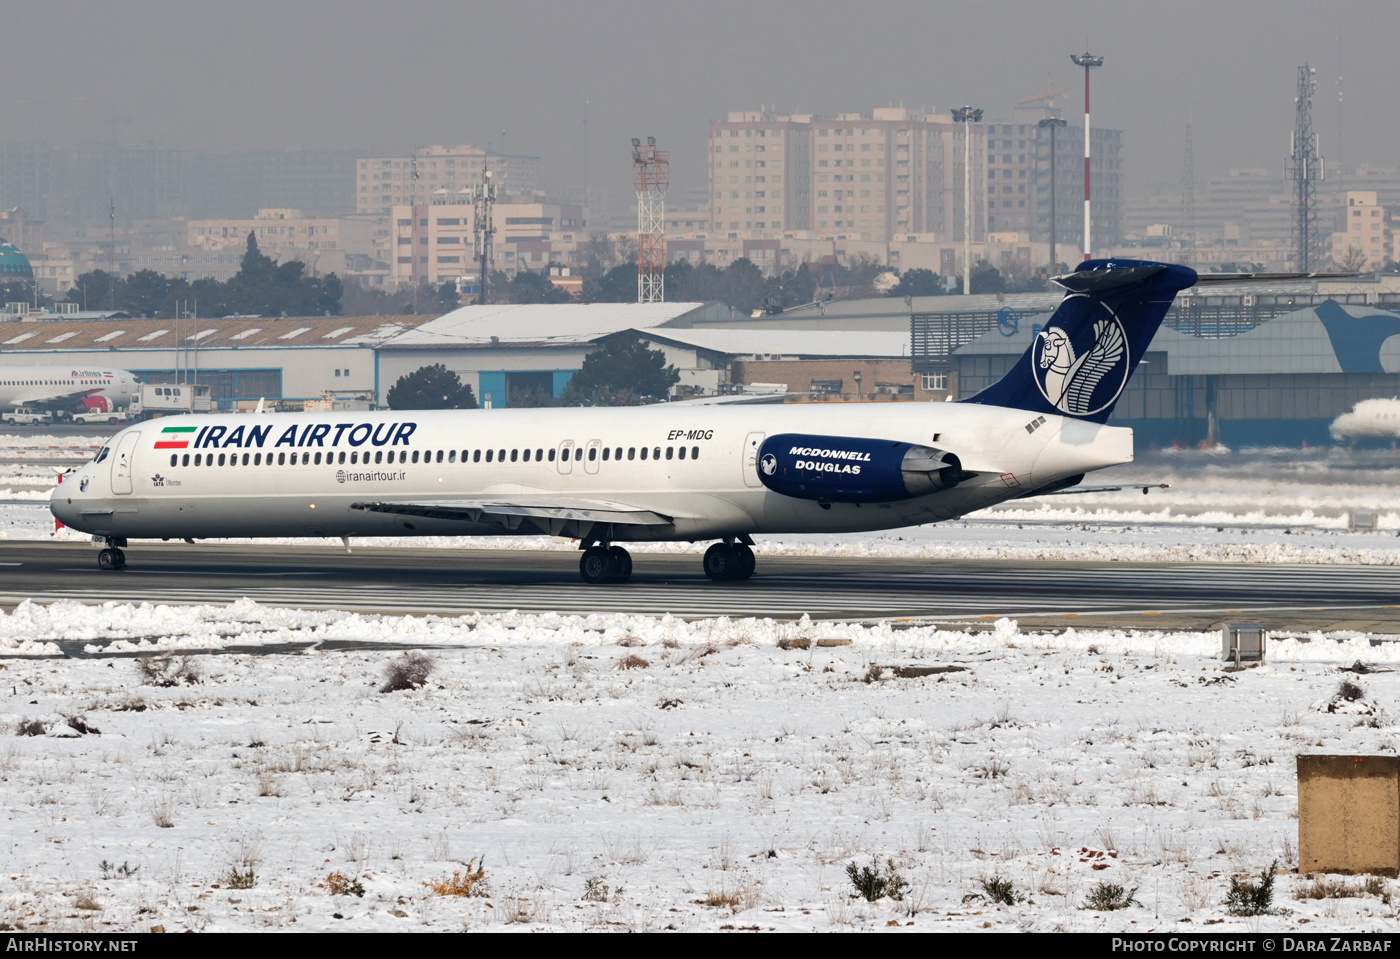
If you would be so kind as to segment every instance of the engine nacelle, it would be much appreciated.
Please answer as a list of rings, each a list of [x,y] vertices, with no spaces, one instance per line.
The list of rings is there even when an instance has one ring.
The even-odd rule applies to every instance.
[[[975,474],[964,471],[956,454],[925,446],[880,439],[799,434],[778,434],[767,439],[758,450],[757,468],[760,481],[770,490],[790,497],[827,502],[874,503],[901,501],[952,487]]]

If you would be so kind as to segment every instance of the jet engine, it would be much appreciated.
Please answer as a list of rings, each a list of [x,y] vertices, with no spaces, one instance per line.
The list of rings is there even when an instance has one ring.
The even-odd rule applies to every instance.
[[[770,490],[790,497],[827,502],[880,503],[909,499],[953,487],[974,475],[963,470],[956,454],[926,446],[880,439],[802,434],[778,434],[767,439],[759,449],[756,464],[760,481]]]

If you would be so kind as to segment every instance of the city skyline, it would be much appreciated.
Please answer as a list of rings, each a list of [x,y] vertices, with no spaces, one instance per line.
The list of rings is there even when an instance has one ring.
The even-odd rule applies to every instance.
[[[1044,91],[1049,77],[1065,93],[1057,105],[1067,117],[1082,108],[1082,85],[1068,55],[1089,46],[1107,62],[1094,76],[1095,124],[1124,130],[1124,189],[1133,194],[1180,179],[1185,124],[1194,124],[1196,177],[1218,176],[1233,168],[1281,169],[1292,124],[1292,78],[1305,60],[1319,71],[1315,113],[1328,163],[1392,165],[1400,154],[1400,131],[1384,119],[1400,67],[1384,56],[1384,41],[1399,15],[1392,5],[1358,2],[1327,7],[1249,0],[1227,5],[1063,2],[1052,8],[1015,2],[938,6],[893,1],[855,8],[778,2],[644,5],[614,0],[581,5],[542,1],[501,6],[419,2],[396,5],[391,16],[359,0],[302,0],[289,4],[152,3],[117,7],[75,1],[15,9],[0,43],[9,70],[9,120],[0,140],[65,146],[91,141],[208,151],[349,149],[394,156],[434,144],[469,143],[487,150],[539,156],[541,184],[555,196],[579,195],[584,185],[622,205],[630,192],[629,137],[653,135],[673,154],[672,195],[704,194],[707,125],[736,109],[832,115],[890,105],[942,111],[974,101],[992,118],[1010,120],[1016,100]],[[51,70],[53,45],[34,40],[61,37],[65,70]],[[1345,104],[1338,106],[1338,73],[1344,75]]]

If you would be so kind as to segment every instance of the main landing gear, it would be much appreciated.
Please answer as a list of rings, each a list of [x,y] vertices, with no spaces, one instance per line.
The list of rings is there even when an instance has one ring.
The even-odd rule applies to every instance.
[[[109,537],[107,541],[107,547],[101,550],[98,555],[98,562],[99,568],[105,571],[123,569],[126,565],[126,557],[120,546],[125,545],[125,540]]]
[[[750,546],[741,542],[733,543],[721,542],[713,545],[706,551],[703,561],[704,573],[715,582],[748,580],[753,574],[756,566],[756,558]]]
[[[590,584],[623,583],[629,579],[632,571],[632,561],[629,551],[619,546],[594,545],[584,550],[580,560],[580,574],[584,581]]]

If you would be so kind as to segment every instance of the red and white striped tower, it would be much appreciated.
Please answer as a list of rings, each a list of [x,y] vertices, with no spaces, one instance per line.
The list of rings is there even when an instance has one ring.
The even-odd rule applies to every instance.
[[[1104,58],[1087,53],[1071,55],[1072,62],[1084,69],[1084,213],[1083,240],[1083,257],[1086,261],[1091,258],[1091,214],[1090,169],[1091,146],[1090,133],[1090,69],[1103,65]]]
[[[638,138],[632,138],[633,154],[633,182],[638,201],[638,303],[664,302],[665,241],[664,236],[664,201],[669,182],[669,151],[657,151],[654,137],[648,137],[644,146]]]

